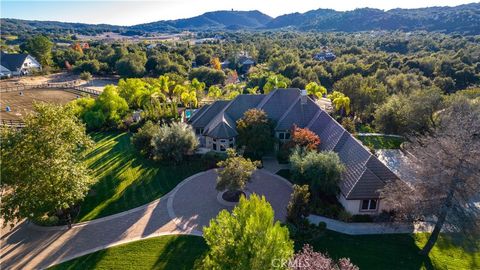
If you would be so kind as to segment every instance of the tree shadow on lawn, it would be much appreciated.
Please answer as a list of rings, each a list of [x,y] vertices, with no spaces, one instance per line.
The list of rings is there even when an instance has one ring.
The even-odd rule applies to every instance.
[[[206,169],[204,163],[195,159],[186,161],[176,166],[164,164],[147,159],[137,153],[130,143],[130,133],[111,133],[93,134],[98,146],[87,155],[87,162],[97,178],[97,183],[93,185],[90,194],[82,204],[80,213],[77,220],[84,221],[128,210],[152,201],[164,195],[174,188],[178,183],[189,176]]]
[[[336,259],[344,257],[350,258],[352,262],[361,269],[383,270],[388,269],[392,270],[397,269],[399,270],[410,269],[414,270],[419,269],[435,269],[430,259],[418,254],[420,250],[411,234],[404,234],[376,235],[361,235],[355,236],[343,234],[327,230],[324,235],[307,243],[313,246],[315,250],[326,253]],[[296,250],[300,250],[304,243],[295,241],[295,246]]]
[[[89,269],[163,269],[167,270],[188,269],[193,269],[195,263],[202,258],[207,249],[206,244],[202,237],[194,236],[162,236],[133,242],[108,249],[98,251],[59,265],[52,268],[56,270]]]
[[[184,236],[173,239],[166,244],[163,252],[159,254],[158,258],[153,268],[154,269],[174,270],[185,269],[194,269],[195,265],[200,263],[206,253],[208,248],[205,241],[202,237],[198,236]]]

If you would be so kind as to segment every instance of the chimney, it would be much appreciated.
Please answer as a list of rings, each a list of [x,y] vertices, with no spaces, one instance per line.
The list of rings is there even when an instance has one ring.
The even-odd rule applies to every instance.
[[[301,90],[300,92],[301,104],[303,105],[307,103],[307,90]]]

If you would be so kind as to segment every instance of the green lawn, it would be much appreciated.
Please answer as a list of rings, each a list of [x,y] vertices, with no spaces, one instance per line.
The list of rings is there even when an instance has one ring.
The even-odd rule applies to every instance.
[[[77,222],[90,220],[128,210],[152,201],[164,195],[170,191],[180,182],[189,176],[206,169],[206,165],[197,157],[191,157],[189,161],[184,161],[179,166],[166,165],[146,159],[134,150],[130,142],[131,134],[116,132],[102,132],[90,134],[96,143],[94,148],[88,153],[86,162],[98,181],[94,185],[82,204]]]
[[[356,138],[360,140],[366,146],[370,148],[377,149],[399,149],[401,144],[401,143],[405,142],[403,138],[384,136],[356,136]]]
[[[162,236],[121,245],[103,250],[74,259],[55,266],[49,269],[58,270],[77,269],[81,270],[86,269],[113,269],[117,270],[126,269],[170,269],[174,270],[187,269],[193,269],[196,260],[201,258],[207,248],[203,238],[196,236]]]
[[[315,250],[325,252],[334,258],[349,257],[351,261],[363,270],[393,270],[450,269],[459,270],[480,269],[480,253],[468,251],[468,249],[457,246],[445,236],[441,235],[436,245],[432,251],[429,259],[425,259],[417,253],[427,240],[427,234],[410,235],[406,234],[352,236],[329,231],[314,241],[309,241]],[[152,269],[191,269],[195,262],[201,260],[202,255],[208,250],[203,238],[192,236],[162,236],[130,243],[100,251],[71,260],[54,267],[51,269]],[[296,243],[296,249],[300,249],[304,243]]]
[[[326,252],[334,258],[349,257],[351,261],[362,269],[374,270],[395,269],[402,270],[406,269],[410,270],[425,269],[452,269],[459,270],[480,269],[480,251],[472,251],[472,247],[464,247],[454,244],[455,241],[444,235],[440,236],[438,241],[430,254],[429,259],[425,259],[417,253],[427,240],[428,234],[418,234],[412,235],[406,234],[384,235],[374,235],[352,236],[338,233],[331,231],[327,231],[324,236],[320,237],[311,243],[315,250]],[[297,242],[295,247],[299,248],[303,245]]]

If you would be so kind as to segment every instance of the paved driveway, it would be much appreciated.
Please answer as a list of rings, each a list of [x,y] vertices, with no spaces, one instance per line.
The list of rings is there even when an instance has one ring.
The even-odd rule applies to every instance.
[[[169,209],[177,224],[183,229],[189,229],[201,231],[202,227],[208,225],[210,220],[218,214],[223,209],[233,210],[233,206],[226,206],[220,203],[217,199],[218,192],[215,189],[217,175],[215,171],[211,170],[179,185],[172,196],[169,199]],[[271,204],[275,212],[275,218],[284,222],[286,215],[286,209],[292,190],[291,185],[284,179],[265,170],[258,170],[253,174],[251,183],[247,183],[247,192],[254,193],[265,196],[266,200]]]
[[[51,228],[47,230],[23,222],[12,229],[2,229],[1,244],[1,257],[0,262],[2,269],[39,269],[108,247],[145,238],[169,234],[201,234],[202,226],[207,225],[209,220],[217,215],[221,209],[232,208],[221,205],[216,198],[215,183],[216,173],[213,170],[197,174],[185,180],[170,193],[158,200],[131,210],[107,217],[74,225],[73,229]],[[283,179],[264,170],[259,170],[254,174],[252,183],[247,186],[250,192],[264,195],[274,208],[277,219],[284,220],[287,205],[291,191],[290,184]]]

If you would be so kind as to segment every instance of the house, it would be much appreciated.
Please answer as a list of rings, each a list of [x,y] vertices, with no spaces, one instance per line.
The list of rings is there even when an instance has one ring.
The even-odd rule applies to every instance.
[[[342,175],[339,200],[348,212],[352,214],[376,214],[389,207],[382,205],[379,190],[388,182],[399,178],[392,172],[375,156],[316,103],[307,95],[305,90],[295,89],[283,89],[273,91],[266,95],[240,95],[230,101],[221,100],[202,107],[190,118],[189,123],[194,129],[200,141],[200,146],[212,151],[223,152],[230,147],[235,147],[238,134],[236,130],[236,121],[243,116],[244,112],[253,108],[262,109],[276,123],[275,136],[281,143],[290,140],[290,131],[294,125],[303,128],[309,128],[321,138],[320,151],[335,151],[346,166],[346,170]]]
[[[238,60],[238,62],[240,66],[240,72],[243,74],[247,74],[250,69],[250,68],[256,64],[255,60],[253,58],[246,56],[240,56]]]
[[[315,60],[322,61],[334,61],[336,59],[336,55],[333,53],[327,50],[325,50],[321,52],[314,55],[313,57]]]
[[[39,62],[33,57],[27,54],[12,54],[1,52],[0,57],[0,75],[3,77],[17,76],[30,74],[29,73],[34,70],[41,70],[41,66]]]

